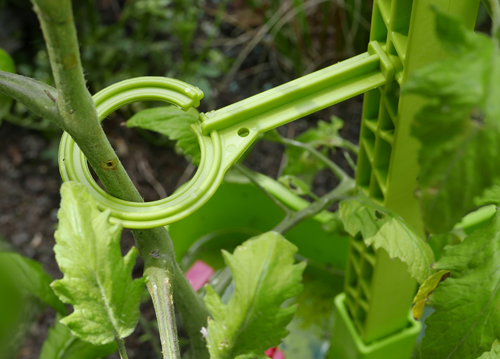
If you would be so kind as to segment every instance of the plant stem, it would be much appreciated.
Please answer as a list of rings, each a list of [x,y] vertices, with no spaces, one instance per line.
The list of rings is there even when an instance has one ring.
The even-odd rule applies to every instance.
[[[353,171],[356,172],[356,165],[354,161],[350,155],[348,151],[343,150],[343,154],[346,160]]]
[[[260,184],[254,174],[253,171],[242,165],[237,163],[232,166],[245,176],[260,190],[279,208],[288,216],[295,212],[289,208],[271,194],[263,187]]]
[[[149,340],[151,343],[153,349],[157,357],[157,359],[162,359],[163,355],[162,356],[162,351],[157,341],[155,338],[153,331],[152,331],[150,322],[140,313],[139,317],[139,321],[145,333],[149,338]]]
[[[63,127],[63,123],[61,118],[58,113],[56,105],[57,98],[57,94],[54,88],[39,81],[23,76],[2,71],[0,71],[0,93],[11,97],[25,105],[25,106],[36,114],[43,118],[51,121],[60,127]]]
[[[342,147],[348,150],[353,153],[353,154],[358,155],[359,151],[359,146],[346,139],[342,138],[341,139],[341,145],[337,147]]]
[[[500,39],[500,4],[498,0],[489,0],[490,8],[489,8],[492,19],[492,34],[496,39]]]
[[[135,229],[131,230],[136,242],[142,244],[137,246],[139,253],[145,264],[144,275],[150,280],[148,287],[156,310],[160,310],[164,317],[160,318],[160,313],[156,312],[158,322],[164,358],[171,358],[165,355],[176,347],[177,335],[173,341],[173,333],[169,325],[175,326],[175,317],[170,315],[170,309],[164,306],[169,303],[161,303],[169,300],[168,293],[171,293],[172,289],[168,288],[173,282],[173,300],[180,316],[184,327],[190,338],[190,342],[195,359],[209,359],[209,354],[200,332],[201,328],[207,326],[207,320],[209,313],[201,298],[192,288],[176,261],[172,241],[165,227],[150,229]],[[159,295],[153,295],[154,285],[156,285]]]
[[[341,182],[347,179],[351,179],[351,177],[336,164],[308,143],[304,143],[294,140],[281,137],[279,142],[285,145],[296,147],[307,151],[324,163],[335,175]]]
[[[44,99],[32,103],[36,113],[47,113],[47,118],[54,121],[73,138],[84,154],[107,190],[111,195],[124,200],[139,202],[143,200],[117,157],[100,125],[93,100],[88,91],[84,80],[70,0],[32,0],[44,34],[57,89],[57,96],[50,95],[51,106],[57,111],[44,109],[41,104]],[[163,354],[165,359],[174,352],[174,358],[179,358],[175,320],[172,304],[168,296],[173,292],[174,300],[178,305],[182,317],[190,321],[188,333],[192,336],[195,358],[208,358],[208,351],[205,345],[201,346],[193,328],[200,330],[202,326],[206,326],[208,312],[204,304],[192,289],[177,265],[172,241],[165,229],[132,230],[139,253],[145,264],[144,275],[150,279],[150,286],[156,285],[159,295],[152,296],[158,320],[163,347]],[[152,250],[156,253],[155,257],[151,257]]]
[[[210,357],[207,347],[207,344],[202,335],[201,332],[202,327],[207,327],[207,320],[210,314],[205,305],[202,298],[193,292],[191,285],[185,276],[177,263],[175,263],[176,267],[176,271],[179,275],[175,275],[175,286],[174,299],[184,329],[188,333],[190,340],[190,347],[192,355],[191,359],[209,359]],[[194,293],[196,295],[191,295],[190,293]]]
[[[343,198],[355,189],[355,182],[351,179],[343,179],[336,188],[320,198],[318,201],[312,203],[307,207],[282,220],[273,230],[282,234],[284,234],[302,221],[311,217],[322,211],[335,201]]]
[[[56,105],[61,123],[57,123],[62,129],[69,133],[86,156],[90,164],[108,191],[114,196],[124,200],[135,201],[142,200],[140,196],[107,139],[99,121],[93,100],[87,89],[81,65],[78,43],[70,0],[33,0],[35,11],[39,18],[46,42],[57,91]]]
[[[163,353],[164,358],[175,359],[180,359],[180,354],[176,329],[175,314],[173,302],[173,283],[170,281],[169,276],[165,276],[161,268],[150,268],[149,271],[147,286],[154,304],[155,310],[158,320],[158,324]]]
[[[124,340],[118,337],[115,337],[115,340],[117,344],[119,354],[121,359],[128,359],[128,357],[124,343]]]

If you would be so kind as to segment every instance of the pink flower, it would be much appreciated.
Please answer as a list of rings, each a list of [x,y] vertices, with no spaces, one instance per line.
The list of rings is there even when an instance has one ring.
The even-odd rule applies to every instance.
[[[200,260],[198,260],[190,267],[186,273],[186,277],[194,290],[197,291],[205,285],[209,280],[214,273],[214,269],[204,262]]]
[[[265,353],[266,356],[272,359],[285,359],[285,355],[278,347],[275,347],[268,349]]]

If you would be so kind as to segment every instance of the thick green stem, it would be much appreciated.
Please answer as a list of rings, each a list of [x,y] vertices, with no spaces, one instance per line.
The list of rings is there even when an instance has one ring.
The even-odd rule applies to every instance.
[[[160,293],[171,293],[170,287],[173,280],[173,299],[182,320],[183,326],[190,338],[190,344],[192,348],[193,357],[197,359],[205,359],[209,358],[208,350],[200,332],[202,327],[206,327],[209,314],[201,298],[194,291],[175,260],[173,244],[168,233],[164,227],[152,229],[133,229],[132,233],[138,244],[139,254],[146,264],[144,273],[149,279],[148,287],[156,310],[159,309],[166,314],[160,321],[159,312],[157,315],[163,351],[164,357],[166,352],[173,350],[164,346],[173,346],[172,334],[167,325],[169,323],[174,324],[175,317],[170,317],[169,310],[162,301],[169,300],[168,296],[153,296],[151,285],[155,284]]]
[[[173,300],[173,284],[168,277],[173,278],[173,273],[170,273],[170,276],[165,276],[162,268],[148,267],[148,282],[147,286],[154,304],[155,310],[158,320],[158,324],[163,353],[164,358],[175,359],[180,359],[180,354],[177,336],[175,314]]]
[[[57,96],[53,98],[59,117],[59,125],[70,134],[86,156],[90,164],[108,191],[113,195],[119,198],[132,201],[138,201],[142,200],[106,137],[99,121],[93,100],[87,89],[82,69],[77,38],[70,1],[44,0],[33,0],[35,10],[40,21],[48,51],[57,91]]]
[[[70,134],[82,151],[110,194],[124,200],[139,202],[143,201],[108,141],[98,119],[93,100],[88,91],[84,80],[70,0],[32,0],[42,28],[46,41],[57,90],[56,96],[46,94],[52,106],[56,106],[56,115],[53,109],[45,110],[48,119],[53,121]],[[193,322],[186,325],[200,329],[206,325],[208,313],[202,301],[192,289],[177,265],[172,241],[164,228],[146,230],[133,230],[137,248],[145,264],[145,276],[150,278],[150,288],[155,285],[159,295],[152,295],[158,319],[165,358],[178,358],[178,345],[173,306],[170,300],[173,291],[174,300],[183,317]],[[208,358],[207,347],[195,344],[194,358]],[[35,113],[44,113],[42,98],[37,102],[32,102],[33,107],[37,107]],[[193,334],[194,329],[187,332],[193,336],[192,341],[198,343],[198,335]]]

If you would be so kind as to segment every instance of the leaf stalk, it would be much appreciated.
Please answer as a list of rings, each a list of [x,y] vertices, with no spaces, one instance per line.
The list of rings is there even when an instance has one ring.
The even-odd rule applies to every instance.
[[[279,208],[284,212],[287,217],[291,215],[295,212],[289,208],[270,193],[263,187],[261,185],[258,181],[252,170],[251,170],[243,165],[238,163],[237,163],[232,166],[245,176],[260,190]]]
[[[115,340],[117,344],[119,354],[121,359],[128,359],[128,355],[125,347],[124,340],[118,337],[115,337]]]
[[[299,223],[317,214],[328,207],[332,203],[340,200],[351,194],[355,188],[355,182],[351,179],[343,179],[337,187],[311,204],[307,207],[283,219],[273,230],[279,233],[283,234],[290,230]]]

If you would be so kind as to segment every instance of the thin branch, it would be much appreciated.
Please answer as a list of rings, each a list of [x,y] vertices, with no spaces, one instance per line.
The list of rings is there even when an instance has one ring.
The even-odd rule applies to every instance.
[[[280,201],[270,193],[263,187],[261,186],[253,172],[253,171],[242,165],[237,163],[232,166],[245,176],[260,190],[279,208],[284,212],[287,217],[293,214],[295,212],[289,208]]]
[[[196,166],[191,163],[190,162],[179,179],[176,185],[176,188],[178,188],[185,183],[190,179],[197,168]]]
[[[291,5],[290,1],[284,1],[280,8],[276,12],[269,20],[266,24],[262,25],[256,35],[252,39],[242,50],[228,73],[224,78],[221,83],[221,87],[225,86],[232,80],[234,75],[239,69],[247,57],[251,52],[257,45],[265,36],[268,32],[280,19],[286,12],[290,9]]]
[[[348,151],[344,150],[343,149],[343,154],[346,160],[353,171],[356,171],[356,165],[354,161]]]
[[[161,184],[154,176],[150,165],[146,159],[143,156],[141,152],[136,152],[136,161],[137,167],[140,173],[143,177],[154,189],[157,193],[160,199],[167,197],[167,193],[165,189]]]
[[[334,202],[342,199],[351,193],[355,188],[355,182],[351,179],[345,179],[333,190],[322,197],[317,201],[312,203],[307,207],[297,212],[286,218],[272,230],[283,234],[285,233],[301,222],[317,214],[328,207],[328,206]]]
[[[283,144],[294,147],[300,148],[307,151],[324,163],[335,175],[341,182],[348,179],[352,179],[349,175],[336,164],[308,143],[304,143],[294,140],[281,137],[279,141]]]
[[[359,151],[359,146],[346,139],[342,138],[341,137],[341,142],[338,147],[341,147],[346,149],[353,153],[353,154],[358,155]]]

